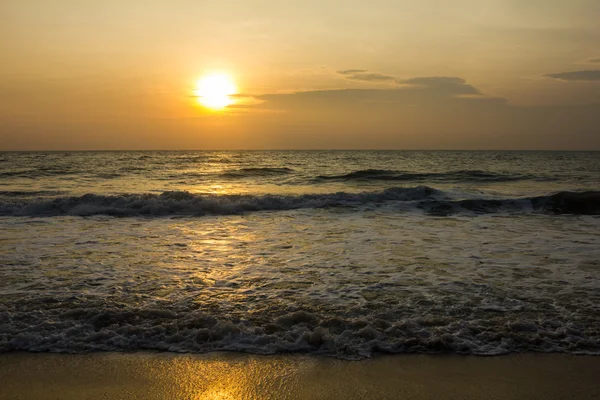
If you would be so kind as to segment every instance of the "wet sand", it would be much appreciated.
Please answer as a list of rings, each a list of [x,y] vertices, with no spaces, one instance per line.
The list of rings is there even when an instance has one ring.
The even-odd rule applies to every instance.
[[[8,353],[0,355],[0,399],[318,399],[547,399],[577,399],[600,398],[600,357],[547,354],[532,354],[491,357],[437,356],[415,355],[384,356],[361,361],[344,361],[335,359],[300,355],[284,355],[264,356],[222,353],[191,355],[144,353],[99,353],[83,355]]]

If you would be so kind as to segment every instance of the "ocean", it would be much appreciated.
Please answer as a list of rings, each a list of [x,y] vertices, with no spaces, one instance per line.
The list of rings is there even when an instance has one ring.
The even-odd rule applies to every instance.
[[[574,354],[600,354],[600,152],[432,151],[135,151],[127,152],[0,152],[0,351],[69,352],[153,350],[175,352],[239,351],[261,354],[299,352],[359,360],[383,353],[441,353],[489,355],[523,352],[558,352]]]

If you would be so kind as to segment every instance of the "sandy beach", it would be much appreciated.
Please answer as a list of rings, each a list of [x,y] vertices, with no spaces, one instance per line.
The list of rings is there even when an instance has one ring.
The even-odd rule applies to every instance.
[[[575,399],[598,398],[600,394],[600,382],[597,378],[600,370],[600,357],[533,354],[487,357],[437,356],[417,355],[385,356],[356,362],[300,355],[259,356],[242,354],[214,353],[203,355],[182,355],[162,353],[99,353],[84,355],[10,353],[0,356],[0,399],[277,399],[556,399]]]

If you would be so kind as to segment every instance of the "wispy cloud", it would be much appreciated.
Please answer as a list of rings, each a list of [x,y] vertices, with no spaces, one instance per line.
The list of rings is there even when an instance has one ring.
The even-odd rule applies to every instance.
[[[339,74],[343,75],[345,79],[358,81],[369,82],[395,82],[396,78],[392,76],[376,73],[371,73],[366,70],[362,69],[351,69],[347,70],[338,71],[338,75]]]
[[[367,72],[367,70],[359,69],[347,69],[349,70],[345,70],[337,71],[338,74],[345,75],[350,75],[359,73],[363,73]]]
[[[400,80],[399,83],[406,84],[428,86],[437,86],[441,84],[461,85],[465,84],[465,80],[461,78],[457,77],[443,77],[437,76],[435,77],[417,77],[408,79]]]
[[[418,77],[396,81],[400,84],[407,85],[412,85],[426,88],[435,89],[441,92],[449,93],[455,95],[481,95],[480,91],[474,87],[466,83],[464,79],[457,77],[446,77],[441,76],[437,77]]]
[[[347,76],[347,79],[360,81],[373,82],[391,82],[395,81],[395,78],[391,76],[374,73],[361,73]]]
[[[600,70],[584,70],[582,71],[577,71],[556,73],[544,75],[543,76],[561,80],[570,81],[600,81]],[[591,62],[596,62],[595,60]]]
[[[501,98],[490,98],[485,96],[476,88],[466,83],[464,79],[457,77],[419,77],[401,80],[391,77],[397,85],[383,89],[351,89],[317,90],[288,93],[264,94],[255,97],[263,102],[258,107],[281,109],[310,109],[359,107],[363,110],[372,109],[393,111],[397,107],[403,107],[419,105],[430,107],[446,107],[450,105],[464,107],[475,107],[475,103],[502,105],[506,104],[506,100]]]
[[[399,84],[376,88],[365,88],[314,90],[291,93],[268,93],[255,96],[261,103],[251,107],[260,112],[269,112],[269,125],[275,133],[284,126],[289,137],[302,143],[309,137],[333,147],[339,145],[341,137],[346,146],[367,147],[375,143],[382,146],[410,148],[420,148],[424,146],[472,148],[490,147],[539,148],[600,148],[600,139],[597,134],[597,127],[600,123],[600,104],[569,106],[526,107],[509,104],[505,98],[487,96],[461,78],[439,76],[435,77],[419,77],[396,80]],[[569,129],[568,139],[565,133],[566,125]]]
[[[472,86],[466,83],[464,79],[457,77],[442,76],[424,77],[417,77],[405,79],[400,79],[393,76],[370,72],[364,69],[350,69],[338,71],[338,74],[343,75],[345,79],[357,81],[378,83],[387,82],[391,82],[401,86],[401,88],[406,89],[410,87],[417,91],[436,93],[440,95],[452,96],[467,95],[481,95],[481,92]]]

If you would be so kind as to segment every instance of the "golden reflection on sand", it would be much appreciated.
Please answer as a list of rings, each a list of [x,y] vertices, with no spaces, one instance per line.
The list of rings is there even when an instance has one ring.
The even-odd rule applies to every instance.
[[[381,357],[355,362],[326,358],[295,355],[281,355],[263,356],[223,353],[200,355],[185,355],[149,353],[68,355],[17,353],[7,353],[0,356],[0,398],[25,400],[34,399],[192,399],[196,400],[243,399],[457,399],[463,400],[489,398],[511,400],[534,399],[596,398],[600,392],[600,382],[597,378],[600,358],[557,354],[530,354],[490,357],[404,355]]]

